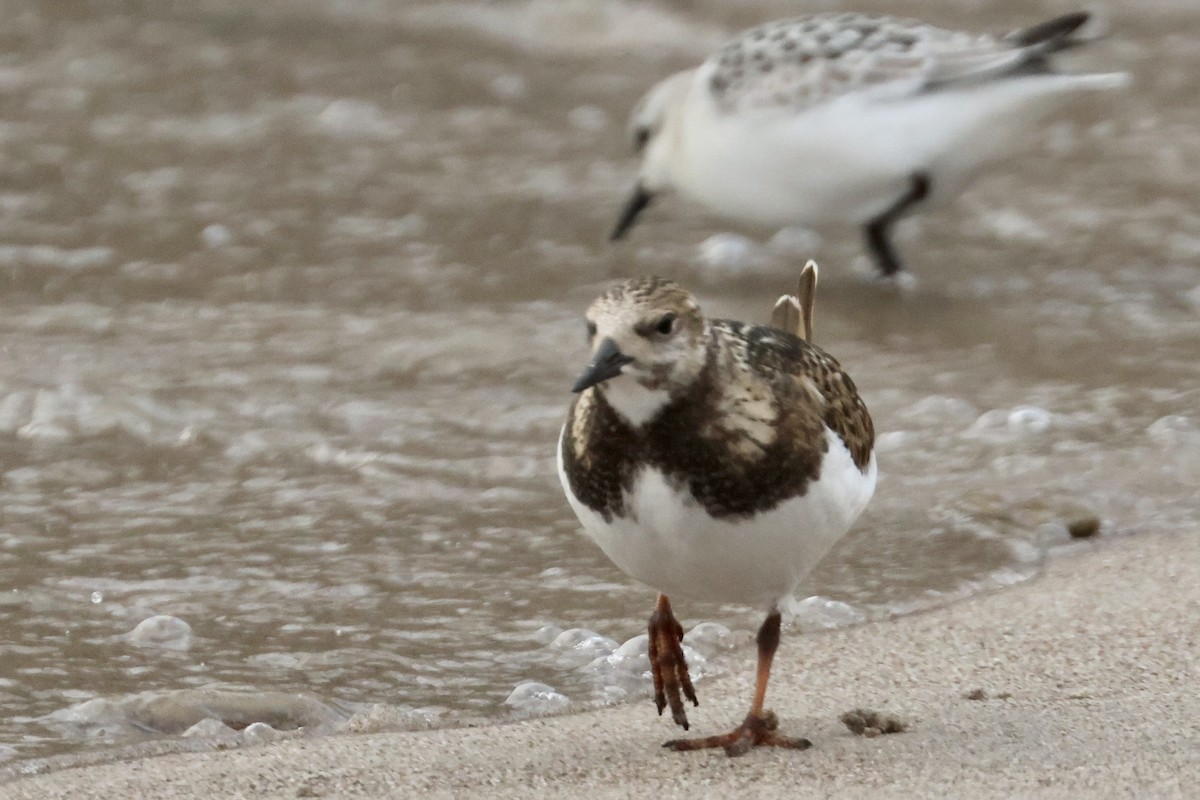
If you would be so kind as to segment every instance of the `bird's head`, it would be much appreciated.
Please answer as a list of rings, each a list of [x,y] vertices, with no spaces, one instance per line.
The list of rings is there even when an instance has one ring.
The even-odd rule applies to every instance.
[[[592,351],[591,359],[571,390],[578,393],[595,387],[615,409],[636,426],[648,421],[677,393],[685,389],[700,375],[705,363],[708,336],[705,320],[695,299],[676,282],[654,277],[627,280],[604,293],[592,303],[586,314],[587,337]]]
[[[637,181],[623,209],[611,235],[612,240],[622,239],[655,196],[671,188],[670,173],[678,139],[683,104],[694,75],[694,70],[686,70],[663,80],[646,93],[635,107],[628,125],[628,130],[635,152],[642,157]]]

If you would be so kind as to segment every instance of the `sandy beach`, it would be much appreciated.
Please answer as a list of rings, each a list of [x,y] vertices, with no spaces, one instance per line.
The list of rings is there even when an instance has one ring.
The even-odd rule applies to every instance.
[[[1200,697],[1195,660],[1200,631],[1200,536],[1141,535],[1084,543],[1052,560],[1043,578],[925,614],[828,633],[785,636],[768,699],[788,733],[807,735],[815,745],[805,752],[756,751],[737,760],[716,752],[677,755],[658,747],[676,731],[645,702],[595,712],[479,728],[301,739],[236,751],[173,755],[70,769],[25,778],[0,786],[0,796],[12,800],[57,798],[396,797],[747,797],[1191,797],[1200,775]],[[720,732],[741,717],[750,696],[752,675],[748,653],[743,667],[699,687],[702,706],[691,713],[694,734]],[[908,723],[907,732],[870,738],[851,734],[838,717],[857,706],[892,714]]]

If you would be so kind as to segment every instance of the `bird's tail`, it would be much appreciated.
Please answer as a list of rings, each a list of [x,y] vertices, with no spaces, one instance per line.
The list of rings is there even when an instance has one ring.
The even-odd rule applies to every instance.
[[[1107,23],[1102,17],[1086,11],[1077,11],[1025,28],[1016,30],[1006,35],[1005,40],[1015,47],[1028,48],[1044,55],[1084,44],[1101,38],[1107,33],[1108,27]]]
[[[965,53],[957,58],[948,58],[934,64],[925,82],[926,90],[963,87],[1010,77],[1059,75],[1052,62],[1052,57],[1058,52],[1086,44],[1102,37],[1107,32],[1107,25],[1099,16],[1081,11],[1064,15],[1048,21],[1009,33],[1002,39],[1004,46],[998,51],[986,48],[983,52]],[[1079,84],[1074,88],[1113,88],[1128,81],[1127,77],[1105,76],[1115,78],[1102,87],[1100,81],[1094,86]]]
[[[785,294],[779,297],[774,306],[771,317],[771,326],[796,336],[807,341],[811,341],[813,330],[813,312],[818,274],[817,263],[809,259],[801,273],[796,294]]]

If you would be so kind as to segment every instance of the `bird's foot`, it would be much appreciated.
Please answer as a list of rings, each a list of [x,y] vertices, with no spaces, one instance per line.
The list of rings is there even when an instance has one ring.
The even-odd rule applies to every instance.
[[[649,651],[655,694],[655,701],[659,715],[669,704],[674,722],[686,730],[689,726],[683,702],[685,696],[695,707],[699,704],[689,676],[687,663],[682,649],[683,629],[673,614],[666,596],[660,596],[659,603],[649,621]]]
[[[678,752],[722,747],[729,757],[744,755],[753,748],[762,746],[801,750],[811,747],[811,741],[805,738],[790,737],[777,733],[778,719],[774,712],[773,711],[751,712],[740,725],[730,733],[702,738],[672,740],[664,743],[664,747]]]

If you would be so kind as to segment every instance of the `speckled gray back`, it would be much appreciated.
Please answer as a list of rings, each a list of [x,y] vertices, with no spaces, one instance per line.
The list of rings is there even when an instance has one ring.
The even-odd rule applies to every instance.
[[[946,30],[911,19],[850,13],[816,15],[772,22],[749,30],[723,47],[705,65],[710,71],[708,82],[712,97],[723,110],[731,112],[753,108],[784,107],[799,110],[858,89],[886,85],[899,96],[939,83],[1002,72],[1021,62],[1030,46],[1013,39]]]

